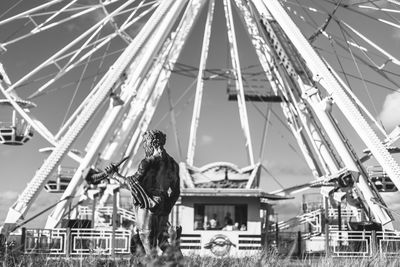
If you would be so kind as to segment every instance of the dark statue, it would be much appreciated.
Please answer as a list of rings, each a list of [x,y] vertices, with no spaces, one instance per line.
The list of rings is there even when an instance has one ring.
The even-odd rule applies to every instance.
[[[145,151],[145,158],[141,161],[135,174],[131,176],[124,177],[118,173],[118,167],[114,164],[109,165],[105,170],[109,175],[111,175],[130,190],[133,196],[135,208],[136,225],[140,240],[136,240],[138,247],[142,249],[147,255],[158,246],[164,253],[170,246],[168,239],[168,217],[172,209],[180,195],[180,189],[179,166],[175,160],[168,154],[164,148],[166,140],[166,135],[162,132],[158,130],[150,130],[143,133],[143,147]]]

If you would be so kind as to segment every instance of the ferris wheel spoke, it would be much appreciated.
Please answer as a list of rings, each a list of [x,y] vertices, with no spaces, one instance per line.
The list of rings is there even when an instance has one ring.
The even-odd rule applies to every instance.
[[[35,12],[49,7],[53,5],[61,2],[65,0],[53,0],[44,4],[31,9],[6,19],[0,21],[0,26],[2,25],[18,19],[25,18]]]
[[[379,66],[375,64],[371,64],[357,55],[354,55],[356,59],[371,70],[382,76],[385,79],[397,87],[398,87],[397,83],[393,80],[389,78],[387,74],[388,74],[399,77],[400,79],[400,75],[396,73],[388,71],[389,70],[380,69],[378,68]],[[324,49],[320,47],[315,47],[316,49],[317,50],[322,52],[323,53],[331,55],[337,56],[339,61],[340,59],[350,61],[353,59],[349,57],[348,56],[330,51],[331,50]],[[384,88],[392,91],[396,91],[397,89],[380,84],[369,81],[372,84],[378,85]],[[338,71],[338,73],[351,76],[354,78],[360,79],[361,78],[353,74],[351,74],[342,70],[343,71]],[[345,49],[345,45],[336,43],[338,45]]]
[[[354,56],[359,61],[373,70],[390,82],[396,86],[399,84],[385,74],[389,72],[383,68],[387,65],[386,64],[393,61],[392,57],[391,57],[379,50],[380,49],[388,53],[383,48],[375,49],[379,51],[369,51],[366,46],[361,44],[354,39],[353,35],[355,35],[361,37],[352,31],[352,34],[348,30],[343,28],[341,25],[342,20],[333,13],[332,16],[338,24],[338,27],[343,29],[346,34],[351,40],[345,40],[329,32],[325,31],[321,31],[322,35],[328,39],[328,40],[332,40],[341,47],[344,51],[348,51],[348,44],[358,49],[359,54],[354,53],[356,51],[353,51]],[[327,14],[330,14],[326,9],[316,4],[319,8],[320,12]],[[383,60],[383,63],[377,63],[370,55]],[[308,26],[313,27],[313,25],[302,17],[302,21],[304,21]],[[366,16],[375,20],[376,22],[381,23],[381,19],[374,18],[368,15]],[[302,16],[297,12],[293,12],[292,10],[291,14],[297,17]],[[367,45],[372,46],[368,42],[364,41],[369,38],[364,37],[365,39],[361,38]],[[351,10],[358,13],[364,15],[362,12],[353,10]],[[331,1],[330,4],[334,4]],[[335,51],[332,52],[336,53]]]
[[[381,20],[381,22],[396,28],[400,29],[400,24],[397,24],[383,19],[379,19],[380,22]]]
[[[38,89],[32,94],[27,99],[31,99],[36,97],[44,92],[48,87],[56,82],[60,78],[76,67],[81,65],[83,61],[92,56],[96,52],[104,46],[110,43],[111,40],[118,36],[117,32],[112,33],[90,44],[90,42],[100,31],[104,26],[104,24],[102,24],[80,48],[68,54],[56,59],[52,62],[56,64],[60,60],[72,55],[68,62],[65,66],[61,68],[54,78],[49,80],[49,81]],[[149,11],[144,12],[128,23],[123,27],[121,27],[121,31],[126,29],[139,20],[144,16],[148,14],[152,10],[147,10]],[[72,63],[72,61],[78,57],[82,51],[91,47],[91,46],[95,46],[85,54],[80,56],[77,61]]]
[[[105,3],[107,4],[102,4],[92,5],[85,7],[77,7],[73,9],[65,10],[68,11],[72,11],[81,9],[85,9],[84,10],[78,13],[73,14],[67,18],[61,20],[48,25],[44,27],[43,26],[39,27],[38,26],[39,30],[33,30],[36,31],[41,31],[46,30],[53,27],[77,18],[86,14],[94,11],[98,9],[102,9],[106,15],[110,14],[106,8],[106,6],[112,4],[110,3]],[[115,17],[118,16],[134,11],[136,11],[140,9],[140,7],[133,7],[122,11],[115,15]],[[156,1],[154,1],[142,6],[144,7],[151,4],[155,2]],[[55,14],[53,15],[58,14],[58,10]],[[121,0],[116,0],[119,1]],[[41,23],[44,24],[46,23]]]
[[[0,15],[0,19],[3,17],[9,12],[17,6],[22,2],[25,0],[19,0],[18,2],[14,3],[14,5],[9,8],[1,14]]]
[[[55,10],[53,11],[49,11],[37,13],[32,14],[28,15],[33,18],[40,17],[49,16],[53,15],[59,11]],[[71,12],[75,12],[85,10],[89,9],[88,8],[87,6],[73,6],[75,7],[71,7],[63,11],[62,13]]]
[[[326,15],[330,14],[328,13],[327,12],[316,8],[312,6],[304,5],[303,5],[298,2],[294,2],[290,0],[285,0],[284,2],[293,6],[296,6],[301,8],[304,10],[308,10],[308,12],[311,12],[315,14]],[[284,7],[289,10],[291,12],[297,13],[297,11],[289,6],[287,5]],[[307,13],[306,11],[305,13]]]
[[[37,73],[41,70],[49,65],[54,64],[54,60],[56,59],[65,52],[82,40],[87,36],[93,32],[99,27],[105,23],[110,19],[110,17],[116,14],[129,5],[135,1],[136,0],[128,0],[119,7],[117,8],[109,15],[105,17],[77,38],[71,42],[52,56],[46,60],[41,64],[38,66],[33,70],[23,77],[16,82],[7,89],[7,92],[11,92],[13,90],[18,86]]]
[[[92,54],[98,50],[103,46],[108,43],[108,38],[101,43],[81,57],[75,62],[73,64],[69,63],[67,63],[64,67],[60,68],[59,72],[51,79],[39,88],[32,94],[28,97],[28,99],[32,99],[43,93],[48,87],[55,83],[55,82],[77,66],[79,65],[92,55]],[[81,49],[78,49],[76,53],[79,53]],[[57,61],[55,61],[54,64],[57,64]]]
[[[163,112],[162,93],[171,73],[193,77],[199,76],[198,69],[176,60],[187,39],[176,35],[188,36],[196,20],[204,20],[204,11],[181,14],[185,6],[206,5],[207,0],[124,0],[40,0],[44,4],[15,15],[16,8],[12,7],[4,20],[0,17],[0,32],[2,26],[11,32],[0,46],[0,53],[9,50],[3,57],[18,78],[12,83],[3,82],[1,90],[7,98],[3,103],[17,94],[38,101],[38,113],[25,110],[19,101],[10,102],[21,117],[49,142],[55,152],[35,176],[34,190],[26,190],[14,210],[23,215],[36,196],[36,192],[50,175],[46,170],[67,163],[61,159],[74,143],[85,146],[85,156],[73,158],[80,163],[65,194],[73,194],[93,164],[101,165],[116,158],[121,154],[136,154],[144,131],[150,126],[157,127],[172,113],[173,117],[181,115],[179,125],[186,119],[188,110],[196,96],[191,94],[195,81],[185,90],[179,87],[174,100],[168,92],[169,109],[156,124],[155,112]],[[297,147],[278,130],[283,142],[287,142],[294,156],[305,157],[312,174],[317,178],[327,173],[335,173],[343,167],[357,171],[353,178],[363,179],[356,188],[359,197],[373,212],[367,211],[371,218],[385,223],[391,220],[371,202],[377,189],[370,185],[369,179],[351,146],[355,134],[370,147],[379,163],[399,181],[399,170],[381,147],[381,137],[390,138],[377,119],[378,113],[374,105],[383,100],[382,95],[374,99],[369,93],[376,94],[376,88],[396,91],[400,84],[398,69],[400,61],[391,44],[381,43],[375,36],[390,35],[389,31],[371,35],[375,28],[357,22],[369,22],[378,28],[400,29],[400,21],[396,18],[400,4],[399,0],[385,0],[389,3],[383,7],[378,1],[326,0],[236,0],[236,13],[232,11],[232,0],[225,0],[214,7],[216,12],[225,12],[222,21],[227,24],[228,37],[225,41],[233,64],[224,68],[206,68],[206,64],[200,68],[203,83],[213,83],[217,81],[235,81],[241,126],[250,143],[250,126],[260,128],[263,132],[260,148],[259,159],[263,157],[271,118],[293,134]],[[235,24],[240,19],[258,58],[257,66],[249,65],[250,57],[243,60],[248,68],[239,65],[240,42],[236,42]],[[30,40],[32,50],[39,48],[40,36],[44,42],[50,37],[58,37],[57,28],[65,27],[69,31],[56,41],[45,43],[50,53],[33,55],[31,63],[18,48]],[[268,96],[268,90],[281,99],[280,114],[264,104]],[[52,228],[67,209],[65,204],[56,208],[47,224]],[[63,103],[59,107],[66,109],[60,119],[49,118],[42,112],[52,110],[57,103]],[[259,123],[248,118],[245,101],[253,101],[249,116],[259,113],[265,121]],[[179,49],[173,48],[165,55],[160,45],[171,43]],[[209,37],[202,49],[211,49],[213,39]],[[227,89],[230,100],[234,82],[228,82]],[[176,85],[189,84],[192,80],[183,78]],[[337,121],[347,119],[350,131]],[[124,50],[129,52],[129,57],[123,52],[114,63],[115,55]],[[220,19],[209,24],[210,30]],[[122,171],[126,172],[132,166],[125,166]],[[132,156],[127,165],[135,162]],[[18,64],[26,64],[18,70]],[[198,60],[191,51],[193,60]],[[374,107],[376,113],[368,111]],[[333,105],[337,110],[330,112]]]
[[[93,97],[97,92],[100,86],[96,86],[86,97],[81,103],[79,106],[69,118],[60,128],[55,136],[56,140],[60,139],[61,138],[76,119],[77,117],[87,105]],[[108,77],[106,73],[99,82],[98,84],[102,84]]]
[[[77,83],[77,81],[72,81],[59,86],[58,86],[48,90],[43,91],[39,94],[38,94],[33,97],[28,97],[28,101],[36,98],[62,89],[68,87]],[[57,74],[57,72],[52,72],[52,73],[39,77],[28,82],[22,84],[18,87],[16,88],[20,88],[28,85],[32,85],[32,84],[41,82],[41,81],[49,79]],[[109,53],[105,53],[105,55],[96,57],[90,60],[91,63],[102,59],[111,56],[113,56],[120,53],[125,49],[123,48]],[[102,69],[101,63],[99,66],[99,70],[95,75],[91,75],[85,76],[85,79],[89,79],[97,77],[96,76],[104,74],[107,70],[100,71],[101,67]],[[81,62],[80,63],[75,66],[77,67],[81,66],[85,63]],[[89,88],[93,88],[93,84],[92,86]]]
[[[65,23],[83,16],[89,13],[97,10],[102,7],[104,6],[100,4],[101,5],[98,5],[87,7],[82,11],[75,13],[68,17],[55,22],[49,23],[51,19],[46,20],[46,22],[39,24],[34,20],[34,18],[42,14],[31,15],[27,15],[27,19],[34,25],[34,28],[27,33],[3,43],[1,44],[5,47],[25,39],[39,33],[53,28],[60,25],[65,24]],[[55,12],[50,12],[48,13],[52,14],[51,18],[52,18],[56,17],[54,15],[59,14],[56,10]],[[64,10],[65,12],[71,10]]]
[[[382,13],[383,13],[388,17],[394,21],[397,21],[395,22],[400,23],[400,20],[393,15],[392,13],[400,13],[400,10],[396,9],[397,10],[393,9],[381,9]],[[378,8],[380,8],[379,6],[374,3],[374,6]]]
[[[343,21],[340,23],[344,25],[358,36],[371,46],[387,57],[393,64],[400,65],[400,61],[384,49],[382,48],[364,35],[359,32],[352,27],[350,25]]]
[[[382,8],[369,6],[361,5],[356,6],[361,9],[365,9],[370,10],[386,12],[393,13],[400,13],[400,10],[392,9]]]
[[[134,10],[131,11],[130,14],[123,24],[122,23],[121,28],[124,28],[128,23],[136,14],[140,9],[145,7],[151,5],[155,6],[159,4],[159,1],[151,1],[146,3],[146,0],[142,0]]]
[[[63,9],[43,13],[31,14],[31,12],[28,14],[22,13],[22,16],[14,17],[0,22],[0,26],[11,21],[15,19],[19,19],[23,18],[28,19],[23,28],[25,29],[28,23],[32,24],[35,27],[27,33],[2,43],[1,44],[3,50],[8,46],[32,36],[41,32],[48,30],[65,23],[71,21],[88,14],[97,10],[102,9],[105,14],[111,14],[107,11],[106,6],[111,4],[120,0],[106,2],[99,4],[82,7],[69,7],[73,4],[79,0],[75,0],[67,4]],[[120,12],[117,14],[115,14],[115,17],[127,13],[131,12],[130,18],[139,10],[150,5],[159,4],[159,1],[153,1],[143,4],[142,2],[137,6]],[[53,23],[54,18],[63,13],[70,12],[74,12],[77,11],[81,11],[72,14],[67,17]],[[110,23],[114,24],[115,29],[122,37],[126,39],[127,34],[122,35],[118,26],[111,22],[113,19],[111,15],[110,19]],[[47,16],[50,15],[44,22],[40,23],[36,22],[35,18],[45,16]],[[128,21],[124,22],[127,23]]]
[[[60,14],[68,10],[68,8],[77,2],[79,0],[72,0],[72,1],[66,4],[65,6],[58,10],[52,15],[43,22],[37,26],[34,30],[31,31],[34,33],[40,31],[42,27],[56,17]]]

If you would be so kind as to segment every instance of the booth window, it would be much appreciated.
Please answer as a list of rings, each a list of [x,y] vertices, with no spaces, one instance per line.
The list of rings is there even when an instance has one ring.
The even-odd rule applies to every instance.
[[[234,230],[241,231],[247,230],[247,212],[248,208],[246,204],[229,205],[229,204],[224,205],[222,204],[217,205],[199,204],[194,204],[194,211],[195,214],[194,219],[194,230]]]

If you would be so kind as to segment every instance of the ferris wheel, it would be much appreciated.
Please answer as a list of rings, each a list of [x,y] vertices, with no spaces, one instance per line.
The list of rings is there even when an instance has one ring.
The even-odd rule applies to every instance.
[[[350,174],[356,185],[355,190],[366,209],[371,210],[371,217],[383,225],[389,225],[393,218],[375,186],[369,179],[363,162],[374,157],[396,186],[400,188],[400,168],[391,153],[399,135],[398,129],[385,129],[377,118],[386,94],[397,94],[400,82],[399,71],[400,59],[395,45],[400,35],[400,2],[393,0],[368,1],[354,0],[298,0],[288,1],[200,0],[164,1],[126,0],[53,0],[40,3],[20,0],[4,9],[0,17],[0,68],[1,90],[4,98],[0,100],[1,120],[9,120],[0,125],[0,142],[6,145],[23,145],[33,138],[43,138],[48,144],[48,155],[7,215],[6,224],[12,227],[26,213],[53,173],[69,158],[77,163],[68,182],[56,188],[64,194],[48,219],[46,227],[53,228],[59,223],[71,198],[83,190],[84,179],[92,168],[100,168],[110,161],[116,162],[125,156],[136,154],[141,142],[141,135],[149,126],[163,95],[169,95],[171,113],[189,104],[193,105],[191,121],[185,129],[190,129],[185,165],[194,166],[196,139],[205,80],[227,80],[229,98],[238,104],[240,125],[245,141],[247,158],[250,165],[257,165],[247,109],[252,100],[258,108],[268,102],[276,102],[311,171],[310,179],[321,179]],[[225,24],[228,63],[221,69],[208,69],[207,64],[213,40],[210,35],[221,23]],[[243,35],[238,34],[239,25],[243,26],[249,44],[257,56],[259,69],[255,71],[241,63],[245,61],[238,44]],[[183,64],[180,57],[185,45],[193,36],[193,31],[200,36],[200,56],[195,64]],[[193,77],[193,83],[175,99],[171,98],[168,82],[173,75]],[[173,115],[171,122],[179,152],[181,147],[176,119]],[[122,166],[122,173],[130,172],[133,167],[134,156]],[[353,150],[353,141],[365,145],[365,155]],[[256,85],[252,84],[252,77],[259,74],[263,77]],[[196,33],[195,26],[202,25]]]

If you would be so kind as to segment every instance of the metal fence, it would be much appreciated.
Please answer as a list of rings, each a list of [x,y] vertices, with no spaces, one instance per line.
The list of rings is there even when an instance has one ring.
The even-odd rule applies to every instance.
[[[26,229],[23,235],[24,252],[30,254],[46,254],[52,256],[66,256],[89,255],[97,254],[100,255],[109,256],[117,254],[129,254],[130,250],[131,232],[128,230],[116,230],[113,232],[112,230],[78,229],[61,228],[52,230],[42,229]]]
[[[381,255],[390,257],[393,256],[398,256],[400,252],[400,232],[395,231],[391,232],[371,231],[331,231],[329,238],[329,245],[333,256],[340,257],[370,257],[375,255],[378,253]]]

